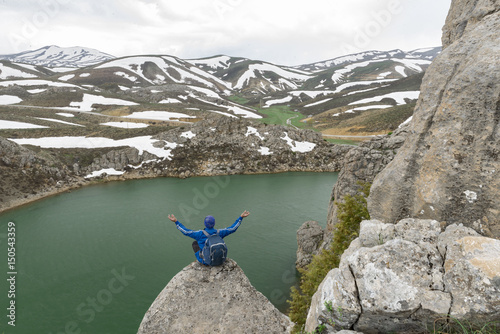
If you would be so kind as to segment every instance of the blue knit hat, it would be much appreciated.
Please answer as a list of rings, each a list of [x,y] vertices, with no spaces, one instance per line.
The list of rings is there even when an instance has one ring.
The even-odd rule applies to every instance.
[[[213,228],[215,224],[215,218],[213,216],[209,215],[210,216],[205,217],[204,223],[207,228]]]

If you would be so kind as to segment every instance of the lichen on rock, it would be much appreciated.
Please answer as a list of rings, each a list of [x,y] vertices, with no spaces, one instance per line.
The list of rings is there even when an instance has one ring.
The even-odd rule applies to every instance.
[[[330,271],[314,295],[306,324],[306,330],[312,331],[321,323],[334,330],[351,329],[365,333],[390,332],[424,332],[432,327],[436,320],[449,316],[460,321],[488,323],[500,319],[500,241],[481,236],[471,229],[463,226],[451,225],[443,231],[440,222],[430,220],[407,219],[395,224],[385,224],[376,220],[362,221],[360,235],[343,254],[339,267]]]

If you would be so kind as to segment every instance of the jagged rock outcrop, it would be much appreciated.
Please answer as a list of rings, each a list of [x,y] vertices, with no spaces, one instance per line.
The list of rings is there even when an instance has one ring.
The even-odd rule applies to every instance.
[[[325,324],[330,333],[342,329],[353,329],[364,333],[395,332],[423,332],[434,327],[434,321],[448,315],[462,322],[482,324],[500,319],[500,241],[481,236],[472,229],[454,224],[449,226],[443,231],[445,225],[433,220],[405,219],[396,224],[385,224],[377,220],[363,221],[361,225],[360,236],[354,240],[342,256],[339,267],[330,271],[314,295],[306,324],[306,331],[312,331],[320,324]]]
[[[407,137],[407,126],[403,126],[395,131],[392,135],[380,136],[376,137],[372,140],[360,143],[358,147],[354,147],[346,154],[336,183],[333,188],[327,220],[327,233],[324,239],[328,242],[331,238],[331,232],[334,228],[337,222],[337,208],[334,202],[342,200],[342,197],[346,195],[356,195],[360,189],[358,182],[367,183],[372,183],[377,174],[381,172],[395,156]]]
[[[297,232],[297,244],[298,246],[296,254],[297,259],[296,262],[296,268],[305,268],[311,262],[313,255],[316,255],[321,249],[320,247],[323,241],[324,231],[317,221],[307,221],[301,226]]]
[[[282,126],[261,124],[241,119],[214,118],[199,122],[189,129],[177,129],[158,135],[158,139],[168,142],[175,142],[183,144],[172,151],[172,160],[166,163],[167,173],[188,173],[192,175],[212,175],[254,173],[271,173],[287,171],[339,171],[342,159],[349,147],[342,145],[334,145],[323,140],[321,134],[308,130],[300,130]],[[187,130],[194,134],[191,138],[181,137]]]
[[[228,259],[225,264],[219,267],[207,267],[194,262],[186,267],[173,278],[155,300],[142,320],[138,333],[143,334],[178,333],[215,333],[219,334],[248,333],[289,333],[293,324],[288,317],[282,314],[259,292],[253,287],[240,267],[233,260]]]
[[[444,50],[433,62],[426,73],[421,88],[421,92],[407,139],[395,158],[375,179],[368,202],[371,217],[389,223],[393,223],[405,217],[430,218],[450,223],[462,223],[487,236],[500,237],[500,122],[500,59],[499,55],[500,35],[500,1],[486,0],[473,1],[463,0],[454,0],[444,28],[443,38]]]
[[[227,117],[213,117],[188,127],[176,128],[153,137],[158,140],[154,147],[171,151],[169,159],[158,158],[147,152],[138,153],[137,149],[125,149],[111,151],[96,158],[90,166],[77,166],[73,167],[83,176],[98,170],[109,168],[126,171],[129,175],[182,177],[264,173],[272,173],[292,171],[305,171],[326,172],[339,171],[344,156],[351,147],[344,145],[335,145],[323,140],[321,134],[308,130],[301,130],[283,126],[261,124],[242,119],[235,119]]]
[[[69,169],[58,161],[53,159],[49,156],[43,156],[4,138],[0,137],[0,211],[12,205],[12,203],[19,203],[28,198],[36,198],[41,193],[47,193],[71,184],[77,184],[80,180],[74,177]]]
[[[445,25],[443,28],[443,34],[442,39],[443,49],[447,47],[462,37],[466,30],[471,29],[471,26],[482,20],[486,16],[496,12],[500,9],[500,2],[496,0],[489,0],[469,1],[459,0],[461,1],[453,0],[451,6]]]

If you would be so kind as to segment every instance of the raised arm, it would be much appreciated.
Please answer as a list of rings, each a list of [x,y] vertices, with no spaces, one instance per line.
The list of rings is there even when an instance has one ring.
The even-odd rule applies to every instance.
[[[241,224],[242,220],[250,214],[249,212],[245,210],[236,220],[231,226],[223,229],[219,230],[219,235],[223,238],[228,235],[234,233],[238,229]]]
[[[183,234],[194,239],[196,239],[200,237],[200,236],[203,232],[199,230],[200,231],[195,231],[188,228],[179,222],[173,214],[172,214],[168,216],[169,219],[176,224],[176,228]]]

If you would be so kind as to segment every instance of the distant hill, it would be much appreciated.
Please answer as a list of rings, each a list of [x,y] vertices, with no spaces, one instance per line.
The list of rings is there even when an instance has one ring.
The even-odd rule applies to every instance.
[[[48,67],[84,67],[91,66],[116,57],[94,49],[81,47],[73,47],[63,48],[56,46],[46,46],[36,50],[26,51],[16,54],[0,55],[0,59],[8,60],[13,62],[45,66]]]
[[[423,74],[441,48],[437,47],[415,50],[406,52],[398,49],[389,51],[369,51],[293,67],[274,64],[259,60],[224,55],[188,60],[166,55],[140,55],[117,58],[97,50],[82,47],[66,48],[49,46],[36,50],[0,56],[0,104],[13,104],[49,108],[68,108],[74,110],[97,111],[120,116],[148,110],[176,112],[197,120],[216,114],[231,117],[255,118],[268,123],[288,125],[315,129],[326,135],[368,134],[390,132],[411,116],[418,95]]]

